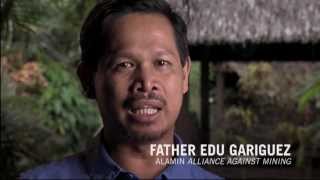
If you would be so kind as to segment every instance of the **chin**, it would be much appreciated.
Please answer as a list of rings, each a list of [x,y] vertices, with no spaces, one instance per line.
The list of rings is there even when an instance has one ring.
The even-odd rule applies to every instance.
[[[162,139],[169,131],[168,129],[164,129],[160,130],[158,129],[151,131],[150,129],[148,130],[144,130],[146,131],[140,130],[128,130],[127,133],[129,140],[139,143],[147,143],[157,141]]]

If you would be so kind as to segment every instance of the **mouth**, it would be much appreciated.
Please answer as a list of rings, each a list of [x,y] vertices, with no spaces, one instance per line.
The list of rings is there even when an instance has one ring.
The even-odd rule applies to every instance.
[[[134,122],[143,123],[150,123],[155,121],[156,117],[158,117],[158,116],[162,110],[163,106],[164,105],[160,103],[155,101],[136,101],[129,106],[128,111],[128,113],[131,118]]]
[[[160,111],[161,111],[161,108],[149,107],[144,107],[140,108],[133,108],[129,109],[129,111],[131,114],[143,116],[150,116],[154,115]]]

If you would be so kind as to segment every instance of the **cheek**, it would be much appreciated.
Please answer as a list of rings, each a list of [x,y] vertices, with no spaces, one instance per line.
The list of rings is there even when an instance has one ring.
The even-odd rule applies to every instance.
[[[166,86],[166,93],[168,97],[168,99],[167,99],[171,105],[171,108],[175,109],[180,108],[181,102],[182,104],[183,90],[183,82],[181,78],[172,78],[171,80],[167,80],[165,84]]]
[[[112,99],[114,104],[119,107],[120,106],[121,106],[124,100],[125,99],[126,99],[128,92],[128,83],[124,79],[120,79],[114,78],[112,79],[111,79],[107,86],[108,86],[107,89],[109,89],[110,94],[109,95],[110,99]],[[111,101],[110,103],[112,103]]]
[[[112,78],[109,78],[107,79],[101,76],[98,78],[97,78],[95,82],[96,86],[96,90],[97,100],[99,101],[107,107],[111,107],[117,105],[118,105],[119,101],[123,99],[126,95],[126,90],[125,83],[122,81],[112,77],[113,76],[108,76]]]
[[[178,96],[182,94],[183,92],[184,87],[184,83],[183,79],[182,74],[179,73],[175,74],[171,76],[167,76],[167,79],[164,80],[167,91],[170,91],[170,93],[176,95],[174,96]]]

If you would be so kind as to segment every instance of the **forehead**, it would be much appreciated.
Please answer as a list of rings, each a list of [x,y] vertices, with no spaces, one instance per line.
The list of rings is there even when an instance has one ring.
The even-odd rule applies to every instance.
[[[154,26],[156,25],[161,26],[167,26],[170,28],[171,28],[171,24],[167,17],[159,13],[154,12],[132,12],[126,14],[117,16],[114,21],[114,26],[117,25],[123,25],[134,26],[138,24],[140,25],[145,24],[151,25]]]
[[[111,26],[106,27],[108,32],[107,45],[113,49],[119,49],[130,46],[137,46],[137,45],[150,47],[151,46],[162,46],[167,48],[176,50],[175,38],[173,28],[169,20],[164,16],[160,14],[154,13],[129,13],[129,14],[118,17],[114,20]]]

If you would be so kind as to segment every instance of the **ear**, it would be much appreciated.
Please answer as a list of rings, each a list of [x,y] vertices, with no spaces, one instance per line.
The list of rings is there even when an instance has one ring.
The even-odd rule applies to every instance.
[[[191,60],[189,56],[186,59],[185,65],[183,67],[183,92],[184,94],[188,91],[189,87],[189,77],[191,69]]]
[[[94,66],[87,63],[81,62],[79,63],[77,70],[77,74],[81,82],[84,92],[84,93],[88,98],[95,99],[95,86],[94,84],[95,70]]]

